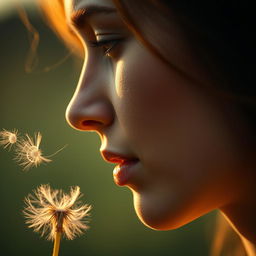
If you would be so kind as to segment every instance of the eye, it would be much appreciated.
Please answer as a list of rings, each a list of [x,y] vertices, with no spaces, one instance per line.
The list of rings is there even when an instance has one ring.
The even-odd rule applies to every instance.
[[[111,52],[112,51],[113,51],[116,46],[122,41],[124,40],[120,38],[118,39],[112,39],[96,41],[90,41],[88,42],[90,47],[93,47],[102,48],[103,50],[104,55],[109,56]]]

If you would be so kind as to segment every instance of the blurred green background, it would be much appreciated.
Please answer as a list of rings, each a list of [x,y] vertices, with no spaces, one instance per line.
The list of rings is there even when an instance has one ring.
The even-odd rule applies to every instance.
[[[113,166],[104,162],[99,154],[100,140],[96,134],[75,131],[66,124],[64,115],[66,106],[70,99],[76,86],[82,61],[74,57],[70,57],[60,65],[45,72],[46,68],[55,65],[69,54],[68,50],[46,25],[36,7],[26,5],[26,10],[32,24],[38,30],[40,37],[40,43],[37,51],[38,57],[38,64],[31,73],[24,71],[29,51],[31,47],[29,33],[18,16],[16,9],[12,7],[3,9],[4,5],[0,4],[0,33],[1,37],[0,46],[0,128],[10,129],[17,128],[21,134],[40,131],[43,136],[41,147],[45,155],[49,155],[68,143],[68,147],[54,157],[51,163],[42,165],[27,172],[23,172],[21,167],[13,161],[13,152],[0,148],[1,201],[0,220],[1,233],[0,246],[0,256],[27,255],[35,255],[40,256],[51,255],[52,243],[39,236],[26,226],[22,212],[24,205],[23,200],[25,196],[41,184],[50,184],[53,189],[61,188],[68,192],[70,186],[79,185],[84,196],[83,201],[94,206],[91,213],[90,228],[84,235],[72,241],[63,240],[61,245],[60,256],[100,256],[105,255],[114,256],[118,255],[128,256],[133,255],[162,256],[166,255],[175,256],[200,256],[209,255],[209,249],[211,245],[215,223],[215,211],[177,230],[171,231],[154,231],[144,226],[137,218],[133,208],[132,195],[128,189],[117,187],[114,183],[112,177]],[[0,0],[2,3],[9,0]]]

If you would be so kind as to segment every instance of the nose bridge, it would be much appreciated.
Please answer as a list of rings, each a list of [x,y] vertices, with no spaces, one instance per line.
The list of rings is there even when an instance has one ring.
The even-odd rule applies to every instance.
[[[76,90],[66,110],[66,119],[70,126],[76,129],[81,130],[96,130],[98,131],[104,127],[112,123],[113,117],[113,109],[111,103],[108,98],[107,93],[107,85],[108,81],[104,69],[94,63],[89,62],[87,58],[84,62]]]

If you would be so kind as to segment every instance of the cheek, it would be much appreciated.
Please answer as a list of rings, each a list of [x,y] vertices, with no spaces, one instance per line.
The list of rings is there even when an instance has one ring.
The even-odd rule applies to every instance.
[[[175,228],[186,223],[199,216],[217,207],[231,196],[226,193],[230,175],[234,158],[232,140],[229,136],[226,127],[222,125],[225,121],[216,108],[212,99],[198,90],[195,85],[186,80],[174,71],[162,64],[158,59],[140,49],[130,51],[137,54],[130,54],[116,65],[115,89],[113,99],[119,124],[124,131],[130,143],[142,162],[145,175],[144,191],[134,192],[134,203],[137,214],[145,224],[161,229]],[[227,198],[223,198],[223,194],[227,194]]]
[[[159,128],[160,122],[169,119],[166,117],[172,114],[170,110],[177,106],[177,96],[178,92],[174,86],[171,86],[171,83],[175,83],[175,78],[171,79],[170,69],[162,64],[158,59],[147,52],[137,44],[128,51],[134,53],[123,57],[123,59],[117,63],[115,81],[114,104],[115,104],[117,113],[123,125],[131,130],[136,127],[138,133],[145,132],[145,128],[153,131],[154,129]]]
[[[200,161],[210,159],[205,153],[214,154],[210,151],[216,150],[216,137],[222,137],[221,128],[216,125],[219,121],[217,116],[206,101],[203,96],[198,93],[195,87],[170,68],[166,66],[155,57],[149,54],[138,46],[137,48],[129,51],[137,54],[130,54],[117,64],[115,82],[114,103],[119,122],[129,139],[134,145],[140,157],[147,160],[152,159],[150,162],[151,167],[157,157],[163,163],[166,158],[170,159],[169,155],[173,156],[172,158],[179,162],[191,163],[200,157]],[[208,151],[205,151],[207,146]]]

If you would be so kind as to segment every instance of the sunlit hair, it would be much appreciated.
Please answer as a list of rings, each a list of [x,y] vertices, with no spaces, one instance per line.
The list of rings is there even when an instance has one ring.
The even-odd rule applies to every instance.
[[[84,219],[89,216],[89,212],[92,207],[86,204],[82,205],[78,201],[81,196],[80,189],[78,186],[70,188],[70,194],[66,194],[61,190],[52,190],[49,185],[40,185],[34,193],[34,195],[30,194],[25,198],[26,207],[23,211],[27,220],[26,221],[30,228],[33,228],[35,232],[40,232],[42,236],[46,235],[48,240],[53,240],[56,232],[63,233],[66,237],[66,238],[71,240],[75,238],[77,235],[81,235],[88,227]]]
[[[81,43],[77,36],[76,36],[74,32],[71,31],[67,23],[64,7],[63,2],[63,0],[39,0],[39,4],[41,8],[43,11],[42,13],[46,19],[46,20],[50,26],[55,32],[66,44],[71,50],[72,51],[79,56],[83,56],[83,48]]]

